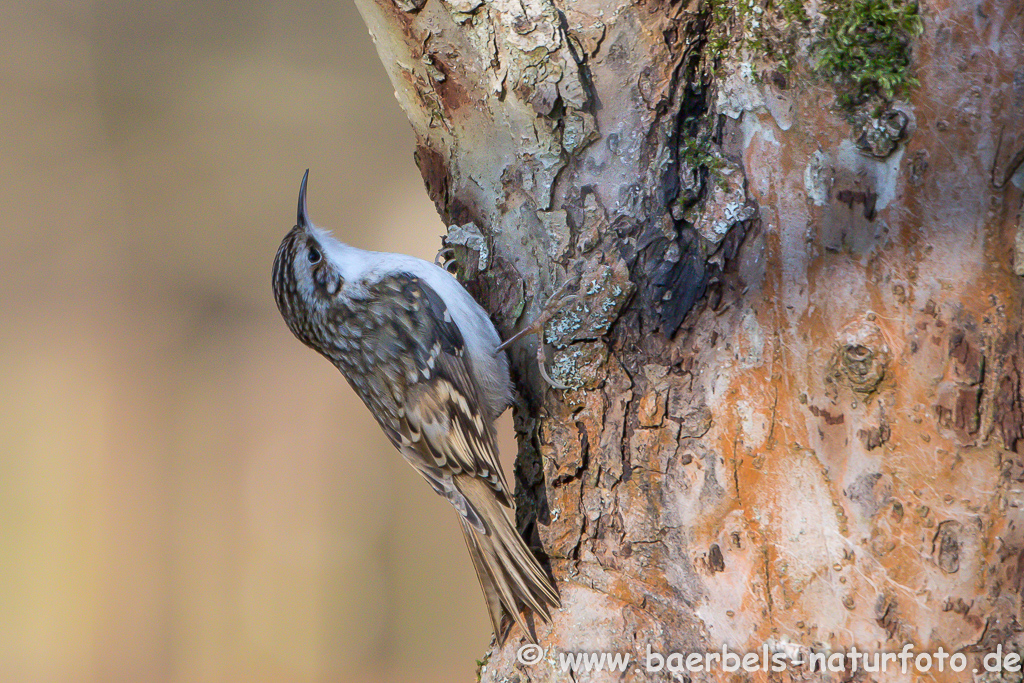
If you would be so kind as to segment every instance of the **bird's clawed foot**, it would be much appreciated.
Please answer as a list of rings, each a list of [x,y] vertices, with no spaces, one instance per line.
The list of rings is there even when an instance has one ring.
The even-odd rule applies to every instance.
[[[437,253],[434,260],[434,264],[446,270],[449,274],[453,274],[453,270],[457,265],[455,258],[455,250],[451,247],[442,247]]]
[[[501,352],[517,341],[529,334],[534,333],[538,334],[539,338],[536,357],[539,370],[544,380],[551,386],[558,389],[565,390],[571,388],[554,380],[547,371],[545,350],[544,325],[557,313],[568,306],[574,305],[581,298],[579,294],[566,294],[568,288],[580,280],[580,275],[576,274],[568,279],[550,296],[540,313],[528,326],[517,333],[504,342],[498,347],[497,352]]]

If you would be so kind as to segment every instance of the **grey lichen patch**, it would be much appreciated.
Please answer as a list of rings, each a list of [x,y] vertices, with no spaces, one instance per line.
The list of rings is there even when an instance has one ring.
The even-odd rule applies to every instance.
[[[572,389],[584,389],[591,390],[596,388],[604,378],[605,374],[603,369],[608,357],[608,347],[602,342],[586,342],[574,344],[565,348],[557,350],[553,355],[551,370],[552,378]]]
[[[576,333],[583,328],[586,311],[586,303],[579,303],[570,309],[559,314],[549,323],[546,329],[546,341],[555,345],[558,349],[564,348],[573,340],[577,338]]]
[[[445,245],[450,246],[457,245],[462,246],[479,253],[477,269],[482,272],[487,270],[489,261],[489,247],[486,239],[475,224],[471,222],[461,225],[448,225],[448,233],[444,240]]]
[[[890,109],[873,118],[865,115],[854,118],[854,133],[857,146],[862,153],[881,159],[887,158],[907,135],[909,119],[907,114],[897,109]]]
[[[858,394],[869,395],[875,391],[884,378],[891,359],[890,349],[877,325],[867,320],[858,320],[846,326],[837,339],[837,343],[830,365],[827,380],[846,386]]]
[[[722,158],[717,170],[718,182],[712,183],[709,196],[703,204],[698,204],[699,214],[693,217],[693,225],[705,240],[716,245],[722,241],[733,226],[753,218],[757,209],[747,201],[745,175],[739,166]]]
[[[606,333],[634,292],[635,287],[629,279],[628,267],[621,259],[610,265],[594,261],[589,262],[580,279],[578,302],[555,315],[546,327],[546,341],[560,349],[576,341],[598,339]]]

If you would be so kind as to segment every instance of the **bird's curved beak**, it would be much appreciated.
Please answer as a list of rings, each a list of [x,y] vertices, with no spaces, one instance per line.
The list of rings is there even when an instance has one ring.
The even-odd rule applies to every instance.
[[[307,230],[311,225],[308,215],[306,194],[309,169],[306,170],[301,182],[298,198],[297,211],[297,226]]]

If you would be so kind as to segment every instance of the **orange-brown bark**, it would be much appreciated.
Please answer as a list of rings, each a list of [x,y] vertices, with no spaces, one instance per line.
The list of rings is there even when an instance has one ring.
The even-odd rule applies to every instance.
[[[807,656],[810,652],[933,650],[964,653],[973,668],[996,644],[1014,650],[1021,621],[1024,339],[1020,241],[1020,154],[1024,141],[1024,14],[1008,3],[922,2],[923,33],[913,43],[917,86],[906,101],[886,102],[874,125],[897,130],[887,146],[864,141],[801,45],[796,73],[783,76],[748,51],[725,56],[717,71],[708,66],[709,7],[699,2],[462,2],[430,0],[413,11],[398,10],[391,0],[359,1],[419,139],[418,157],[430,194],[453,230],[462,269],[507,332],[530,317],[563,278],[579,272],[585,301],[553,320],[547,331],[554,374],[570,391],[547,388],[532,366],[534,340],[513,350],[523,400],[518,407],[520,514],[548,557],[565,605],[538,634],[550,652],[617,651],[635,656],[625,680],[669,680],[643,668],[643,652],[768,651]],[[516,661],[516,637],[491,653],[483,680],[564,680],[554,656],[528,668]],[[714,143],[703,160],[686,155],[686,144],[701,135]],[[785,674],[751,673],[748,680],[791,680],[808,673],[793,669]],[[717,670],[692,679],[741,680]],[[964,680],[964,674],[931,672],[932,680]],[[577,680],[620,680],[620,674],[590,674]],[[912,672],[875,680],[918,680]]]

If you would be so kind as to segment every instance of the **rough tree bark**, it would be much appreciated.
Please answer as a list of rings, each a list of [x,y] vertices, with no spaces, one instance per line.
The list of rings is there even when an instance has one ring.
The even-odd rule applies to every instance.
[[[644,652],[779,651],[796,656],[859,649],[963,652],[970,663],[966,673],[931,673],[927,680],[969,680],[983,653],[1019,642],[1024,576],[1024,330],[1022,326],[1024,235],[1020,218],[1024,132],[1024,10],[1019,2],[928,0],[919,7],[896,0],[572,0],[356,0],[419,141],[415,157],[456,250],[460,272],[506,334],[532,318],[560,282],[579,272],[584,301],[552,320],[546,333],[552,373],[571,390],[550,389],[537,375],[534,337],[512,352],[521,401],[516,410],[519,521],[546,554],[565,603],[551,627],[536,625],[549,656],[531,667],[516,661],[517,638],[490,652],[482,680],[562,680],[555,651],[628,651],[637,661],[626,674],[576,674],[578,680],[683,680],[685,676],[644,670]],[[690,674],[692,680],[918,680],[918,674],[810,674],[804,669],[782,673]]]

